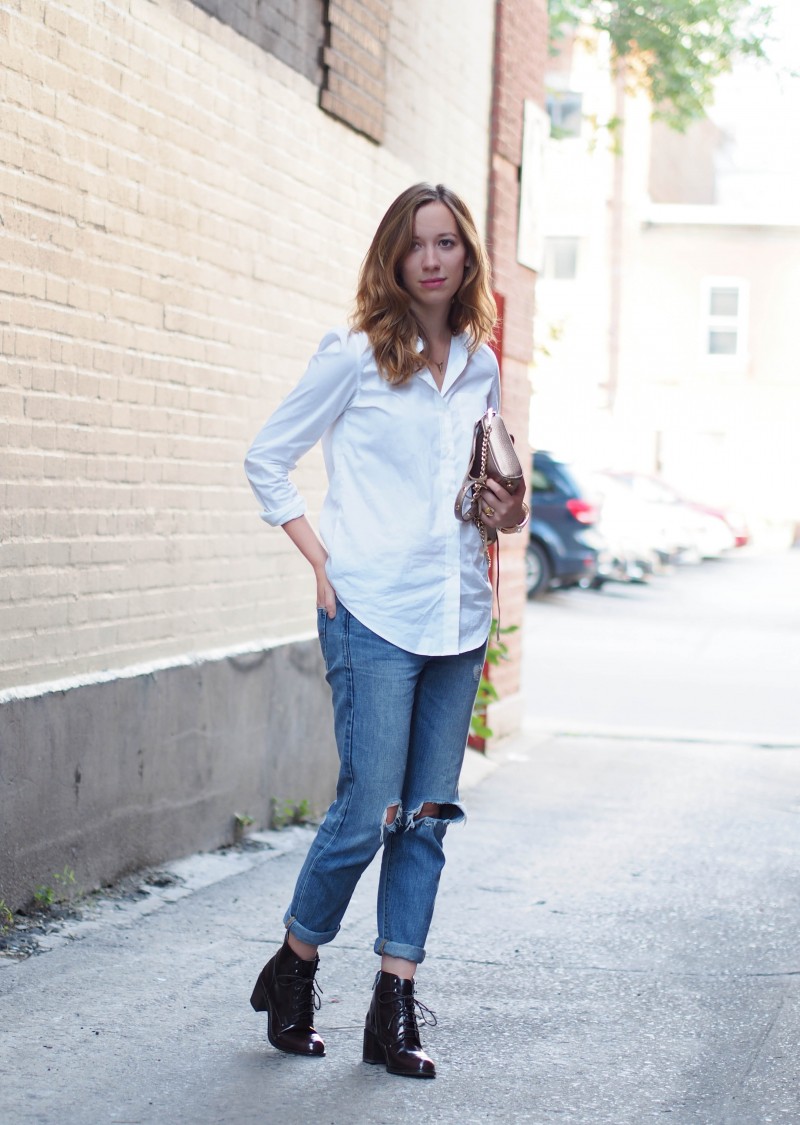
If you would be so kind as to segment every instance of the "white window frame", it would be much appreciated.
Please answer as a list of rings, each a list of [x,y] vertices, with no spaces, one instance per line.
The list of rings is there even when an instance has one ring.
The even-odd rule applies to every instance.
[[[702,283],[701,328],[701,337],[700,346],[703,359],[709,368],[743,369],[746,365],[748,356],[749,334],[749,283],[745,278],[734,276],[713,276],[704,278]],[[712,292],[718,289],[734,289],[738,292],[737,311],[736,315],[714,315],[711,311],[711,300]],[[710,351],[710,333],[715,330],[722,331],[732,331],[736,333],[736,352],[719,354]]]
[[[520,264],[537,273],[541,272],[544,253],[544,237],[543,216],[545,196],[545,147],[550,131],[550,117],[532,100],[525,100],[523,108],[523,129],[520,182],[517,251],[517,260]]]

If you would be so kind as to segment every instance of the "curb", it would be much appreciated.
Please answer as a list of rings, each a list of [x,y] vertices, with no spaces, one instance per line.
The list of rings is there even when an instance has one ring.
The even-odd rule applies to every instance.
[[[638,727],[619,725],[586,724],[565,720],[525,718],[522,723],[523,742],[529,745],[531,740],[543,740],[556,737],[589,738],[689,744],[747,746],[758,749],[777,750],[800,750],[800,740],[779,738],[762,733],[744,732],[734,734],[730,732]]]

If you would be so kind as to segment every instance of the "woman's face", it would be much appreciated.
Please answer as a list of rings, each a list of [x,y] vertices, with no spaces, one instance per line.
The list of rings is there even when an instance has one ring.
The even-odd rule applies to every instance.
[[[400,276],[404,287],[411,297],[412,308],[431,311],[442,306],[447,308],[462,284],[466,260],[466,249],[453,214],[443,202],[436,201],[420,206],[414,217],[412,246],[400,263]]]

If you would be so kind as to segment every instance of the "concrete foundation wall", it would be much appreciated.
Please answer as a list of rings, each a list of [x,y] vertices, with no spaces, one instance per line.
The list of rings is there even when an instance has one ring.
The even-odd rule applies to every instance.
[[[137,868],[234,841],[236,813],[252,817],[256,828],[269,825],[273,799],[278,803],[307,801],[315,812],[322,812],[333,796],[337,762],[332,730],[330,697],[317,640],[303,640],[289,645],[113,677],[107,681],[73,686],[0,702],[0,896],[12,910],[30,902],[38,885],[59,888],[54,876],[68,868],[75,873],[75,890],[91,889]]]

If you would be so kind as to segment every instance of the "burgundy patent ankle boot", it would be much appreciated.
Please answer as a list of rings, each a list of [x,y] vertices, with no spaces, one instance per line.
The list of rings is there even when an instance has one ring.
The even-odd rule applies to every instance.
[[[416,1011],[418,1007],[425,1023],[435,1026],[436,1018],[432,1012],[414,998],[414,982],[380,970],[376,978],[371,1004],[367,1014],[364,1033],[363,1062],[386,1065],[387,1072],[398,1075],[422,1078],[434,1078],[436,1074],[434,1062],[421,1047]]]
[[[319,1007],[319,997],[314,979],[320,958],[309,961],[298,958],[289,945],[287,936],[281,948],[264,967],[257,980],[251,998],[251,1004],[256,1011],[268,1011],[268,1040],[278,1050],[309,1057],[322,1057],[325,1053],[324,1042],[313,1026],[314,1009]]]

